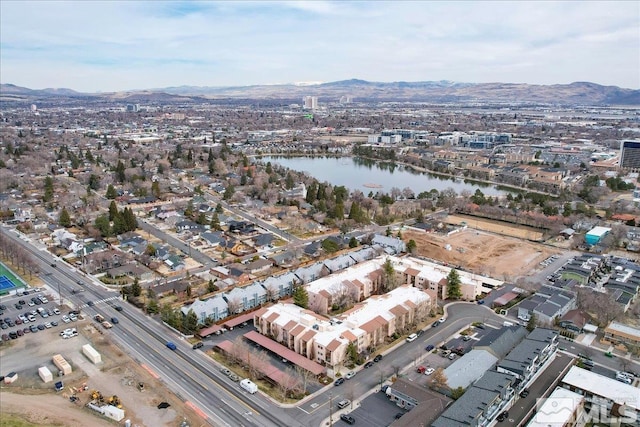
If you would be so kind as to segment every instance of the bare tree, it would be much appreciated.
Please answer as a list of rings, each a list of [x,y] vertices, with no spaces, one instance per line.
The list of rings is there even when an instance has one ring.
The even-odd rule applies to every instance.
[[[314,378],[314,374],[310,371],[300,366],[296,365],[295,369],[302,382],[302,392],[305,396],[307,392],[307,387],[311,379]]]
[[[436,390],[439,390],[448,388],[448,380],[446,376],[442,367],[438,367],[432,374],[429,382],[431,387]]]

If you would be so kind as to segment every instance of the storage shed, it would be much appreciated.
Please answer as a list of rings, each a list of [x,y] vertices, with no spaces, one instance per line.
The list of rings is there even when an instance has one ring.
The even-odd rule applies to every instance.
[[[61,371],[63,375],[67,375],[72,373],[72,369],[69,363],[64,359],[62,355],[58,354],[57,354],[53,356],[53,362],[56,367]]]
[[[101,362],[101,356],[90,344],[86,344],[82,346],[82,351],[83,353],[92,363],[97,364]]]
[[[50,370],[45,366],[38,368],[38,373],[40,377],[43,381],[45,383],[51,382],[53,380],[53,376]]]

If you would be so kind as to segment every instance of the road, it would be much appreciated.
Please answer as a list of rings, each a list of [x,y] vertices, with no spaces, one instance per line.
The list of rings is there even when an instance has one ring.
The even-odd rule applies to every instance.
[[[503,319],[485,306],[469,303],[454,303],[447,306],[447,321],[437,328],[427,327],[419,338],[410,343],[404,341],[386,353],[381,361],[366,369],[360,368],[354,378],[337,387],[332,385],[324,389],[323,393],[316,395],[311,399],[293,409],[284,410],[292,416],[304,416],[309,426],[320,426],[329,416],[330,401],[332,401],[335,409],[335,403],[342,399],[348,399],[352,401],[364,395],[372,389],[379,390],[382,384],[397,372],[406,369],[414,369],[419,360],[425,353],[425,348],[428,344],[439,345],[447,340],[449,336],[473,322],[480,321],[497,326],[502,325]]]
[[[168,388],[184,401],[188,401],[200,410],[212,426],[261,426],[270,427],[283,425],[301,427],[305,425],[287,415],[261,394],[249,395],[220,373],[216,364],[202,352],[192,350],[190,345],[168,329],[127,304],[122,305],[124,311],[116,312],[112,306],[117,304],[118,293],[97,285],[59,260],[55,268],[50,265],[55,258],[47,252],[39,250],[19,237],[17,233],[0,226],[0,231],[28,250],[39,263],[40,271],[44,273],[44,278],[54,289],[59,288],[65,299],[90,317],[100,314],[107,318],[117,315],[121,322],[107,332],[117,345],[129,353],[137,362],[146,366],[165,383]],[[169,350],[165,345],[168,340],[175,342],[178,347],[176,351]],[[72,294],[72,290],[77,289],[82,281],[83,292]],[[86,305],[90,300],[94,306]]]

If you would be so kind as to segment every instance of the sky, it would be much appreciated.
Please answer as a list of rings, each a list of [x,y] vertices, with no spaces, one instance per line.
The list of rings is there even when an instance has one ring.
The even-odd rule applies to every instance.
[[[2,0],[0,4],[0,82],[33,88],[68,88],[89,93],[182,86],[237,86],[307,82],[328,82],[355,78],[377,82],[446,80],[473,83],[494,82],[544,84],[565,84],[582,80],[640,90],[640,1],[506,2],[454,1],[241,1],[219,2],[165,1],[79,1],[75,2]]]

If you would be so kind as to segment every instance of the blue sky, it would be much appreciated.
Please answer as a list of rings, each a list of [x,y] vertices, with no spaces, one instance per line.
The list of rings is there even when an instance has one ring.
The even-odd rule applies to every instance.
[[[64,87],[87,92],[112,91],[186,85],[205,86],[225,86],[303,82],[324,82],[356,78],[373,81],[412,81],[449,80],[459,82],[499,82],[545,84],[558,84],[582,81],[640,89],[640,1],[606,2],[488,2],[412,1],[376,2],[288,1],[179,2],[165,1],[83,1],[74,2],[1,0],[0,5],[0,81],[33,88]]]

